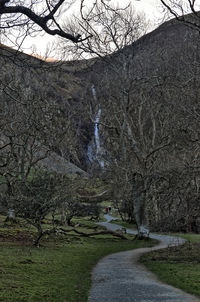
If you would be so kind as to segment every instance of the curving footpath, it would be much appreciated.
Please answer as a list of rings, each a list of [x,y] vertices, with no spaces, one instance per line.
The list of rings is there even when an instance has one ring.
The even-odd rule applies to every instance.
[[[179,245],[183,244],[185,240],[181,238],[154,234],[150,234],[151,238],[159,240],[160,244],[154,247],[148,248],[142,248],[134,250],[112,254],[107,256],[100,260],[95,268],[94,268],[92,276],[92,286],[89,297],[89,302],[166,302],[200,302],[200,299],[197,298],[171,286],[163,283],[157,279],[155,275],[147,270],[143,265],[138,263],[138,259],[145,253],[170,246]],[[108,215],[104,215],[107,221],[98,224],[106,227],[107,229],[115,231],[121,229],[120,225],[112,224],[109,221],[116,219]],[[126,229],[127,233],[132,234],[137,234],[137,231]]]

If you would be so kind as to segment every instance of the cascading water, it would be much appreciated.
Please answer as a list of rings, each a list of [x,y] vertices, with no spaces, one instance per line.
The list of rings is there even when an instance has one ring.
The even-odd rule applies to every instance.
[[[102,159],[103,151],[103,150],[100,143],[99,124],[101,116],[101,112],[102,112],[101,108],[99,108],[95,117],[94,124],[95,122],[94,129],[94,140],[92,140],[88,146],[88,150],[87,155],[88,153],[88,159],[89,159],[91,163],[95,161],[97,161],[101,168],[104,168],[104,160]],[[92,94],[95,101],[95,102],[97,101],[96,92],[94,85],[91,88]]]
[[[101,148],[100,145],[99,129],[99,127],[98,126],[101,115],[101,109],[99,109],[95,118],[95,123],[94,132],[96,147],[96,152],[97,154],[100,153]]]
[[[92,94],[92,95],[95,101],[97,101],[96,92],[95,86],[93,84],[91,88]]]
[[[95,118],[94,136],[95,137],[96,149],[96,158],[99,164],[103,169],[104,167],[104,161],[102,159],[102,149],[100,144],[99,127],[99,123],[101,115],[101,109],[100,107]]]

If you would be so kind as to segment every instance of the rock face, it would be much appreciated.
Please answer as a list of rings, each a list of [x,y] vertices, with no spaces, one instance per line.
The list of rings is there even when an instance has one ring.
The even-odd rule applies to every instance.
[[[38,162],[38,166],[41,167],[46,168],[47,170],[56,172],[64,174],[75,174],[83,177],[87,177],[87,173],[83,170],[81,169],[77,166],[72,163],[71,163],[64,158],[60,156],[54,152],[50,152],[50,154],[45,158]]]

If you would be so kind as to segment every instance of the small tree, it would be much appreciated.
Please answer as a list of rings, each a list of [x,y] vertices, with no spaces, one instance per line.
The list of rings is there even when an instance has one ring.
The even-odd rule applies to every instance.
[[[39,170],[35,170],[33,175],[25,182],[19,181],[14,183],[12,188],[13,192],[13,196],[7,195],[4,196],[4,207],[9,207],[11,202],[14,209],[17,217],[25,219],[28,223],[34,226],[37,230],[37,236],[34,243],[35,245],[39,245],[39,240],[46,234],[56,232],[55,225],[53,224],[51,229],[45,230],[43,229],[43,225],[42,223],[46,216],[51,214],[54,216],[56,211],[58,211],[62,206],[65,200],[65,196],[63,196],[62,188],[65,187],[65,192],[67,192],[69,188],[67,186],[67,181],[66,177],[60,174],[52,173],[45,171]]]

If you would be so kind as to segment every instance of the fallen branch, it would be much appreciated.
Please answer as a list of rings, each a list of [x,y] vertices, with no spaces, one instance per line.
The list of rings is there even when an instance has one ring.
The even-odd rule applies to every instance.
[[[37,237],[34,241],[34,246],[39,246],[39,242],[44,235],[48,235],[53,234],[51,233],[57,234],[61,231],[63,233],[75,232],[75,233],[85,237],[87,237],[99,235],[105,235],[109,234],[120,238],[124,240],[129,240],[124,235],[113,231],[107,230],[103,230],[89,233],[85,233],[77,230],[78,229],[73,228],[69,229],[59,228],[52,228],[54,229],[50,229],[40,232]]]
[[[58,230],[60,230],[65,233],[71,232],[72,231],[76,233],[85,237],[95,236],[98,235],[102,235],[109,234],[120,238],[124,240],[129,240],[125,236],[116,232],[108,230],[104,230],[90,233],[85,233],[77,230],[73,228],[71,229],[66,230],[66,229],[61,228]]]

